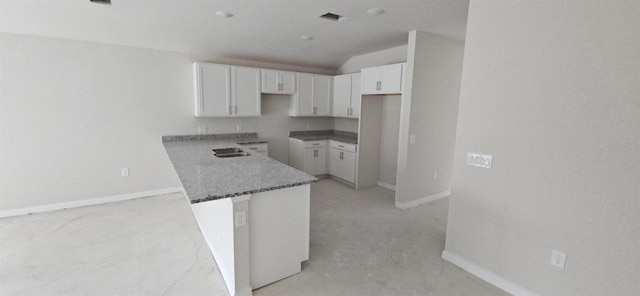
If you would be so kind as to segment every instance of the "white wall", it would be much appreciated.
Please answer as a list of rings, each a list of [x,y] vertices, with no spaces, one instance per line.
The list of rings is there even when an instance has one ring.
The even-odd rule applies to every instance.
[[[389,95],[383,97],[382,102],[381,131],[380,151],[379,170],[378,181],[395,186],[396,184],[397,165],[398,155],[398,140],[400,116],[401,96],[397,95]]]
[[[232,119],[206,119],[193,117],[192,61],[206,61],[322,73],[326,71],[212,57],[198,57],[168,52],[42,37],[1,33],[0,38],[1,49],[0,54],[0,211],[107,196],[181,186],[161,143],[161,135],[196,134],[198,126],[207,126],[209,133],[228,133],[236,131],[236,125],[241,125],[244,132],[258,131],[260,136],[276,137],[270,151],[278,160],[287,160],[277,148],[282,146],[281,138],[288,135],[287,123],[293,129],[306,129],[307,122],[315,129],[333,129],[333,119],[286,119],[284,124],[276,115],[284,100],[268,98],[263,99],[264,116],[260,118]],[[130,177],[120,177],[120,168],[130,168]]]
[[[540,295],[640,295],[640,132],[640,2],[635,0],[603,1],[596,0],[570,1],[566,0],[506,1],[472,1],[470,6],[462,82],[446,249],[519,285]],[[465,165],[466,153],[471,151],[494,154],[493,169],[484,169]],[[568,254],[564,271],[549,264],[553,248]]]
[[[357,119],[339,118],[335,118],[335,123],[334,128],[337,130],[358,133],[358,130],[359,120]]]
[[[400,46],[356,56],[353,57],[343,64],[338,70],[338,74],[342,74],[359,72],[363,68],[399,63],[407,61],[407,45]]]
[[[402,97],[398,159],[398,165],[396,197],[396,206],[405,207],[445,195],[450,188],[450,180],[455,140],[455,132],[463,52],[463,43],[433,34],[413,31],[409,35],[409,40],[404,91]],[[409,135],[416,135],[415,144],[409,144]]]

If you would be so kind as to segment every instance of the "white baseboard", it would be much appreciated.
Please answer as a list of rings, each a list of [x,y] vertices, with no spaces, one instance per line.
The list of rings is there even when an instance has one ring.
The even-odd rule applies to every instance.
[[[75,208],[121,201],[153,196],[158,195],[183,192],[183,187],[176,187],[174,188],[167,188],[149,191],[132,193],[96,198],[75,201],[60,203],[38,206],[25,208],[0,211],[0,218],[10,217],[38,213],[53,211],[57,210]]]
[[[396,201],[395,204],[396,207],[402,209],[407,209],[429,202],[446,197],[450,196],[451,192],[452,191],[448,190],[439,193],[421,198],[407,203],[403,203]]]
[[[385,182],[379,181],[377,181],[376,184],[381,187],[394,191],[396,190],[396,186]]]
[[[538,295],[496,274],[454,253],[445,250],[442,254],[442,258],[451,263],[482,279],[483,280],[515,296],[538,296]]]

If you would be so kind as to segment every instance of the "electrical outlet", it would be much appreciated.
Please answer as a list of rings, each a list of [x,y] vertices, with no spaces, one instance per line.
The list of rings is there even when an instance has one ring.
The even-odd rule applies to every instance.
[[[237,125],[236,128],[237,132],[241,132],[242,130],[242,126],[241,125]]]
[[[409,143],[410,142],[412,144],[414,144],[416,140],[416,136],[414,135],[410,135]]]
[[[128,177],[129,175],[129,170],[128,168],[125,168],[121,169],[121,175],[124,177]]]
[[[206,134],[207,132],[207,127],[205,126],[199,126],[198,129],[198,133],[201,134]]]
[[[566,261],[566,254],[556,250],[553,250],[552,252],[551,261],[551,265],[555,266],[559,268],[564,269]]]
[[[309,130],[310,130],[311,126],[310,128],[310,123],[307,123],[306,129]]]
[[[438,173],[439,172],[435,171],[434,170],[433,179],[437,179],[438,177]]]

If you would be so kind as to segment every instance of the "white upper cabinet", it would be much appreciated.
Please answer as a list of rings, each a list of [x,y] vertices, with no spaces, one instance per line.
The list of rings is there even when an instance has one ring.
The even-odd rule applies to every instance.
[[[296,89],[296,73],[292,72],[274,70],[262,69],[262,93],[283,94],[294,94]]]
[[[195,116],[200,117],[255,117],[261,115],[260,70],[252,68],[240,67],[216,64],[200,63],[194,63],[195,109]]]
[[[301,73],[297,73],[297,92],[291,99],[289,110],[289,116],[330,116],[330,110],[331,96],[333,91],[332,86],[333,77],[331,76],[310,74]]]
[[[370,94],[395,94],[402,93],[403,63],[399,64],[395,64],[377,67],[367,68],[362,69],[361,90],[363,95]]]
[[[260,69],[234,66],[231,70],[232,77],[231,82],[231,101],[234,107],[233,116],[246,117],[260,116],[261,114]]]
[[[193,67],[194,69],[195,115],[199,117],[231,116],[230,87],[231,74],[230,73],[230,67],[225,65],[194,63]]]
[[[332,112],[332,117],[359,118],[360,110],[361,93],[360,84],[361,77],[360,73],[356,73],[352,74],[347,74],[334,76],[334,80]]]

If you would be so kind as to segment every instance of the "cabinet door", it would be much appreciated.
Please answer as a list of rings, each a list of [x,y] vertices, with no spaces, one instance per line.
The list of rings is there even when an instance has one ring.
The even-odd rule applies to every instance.
[[[355,178],[356,158],[355,153],[351,152],[348,152],[344,151],[342,155],[341,170],[341,178],[352,183],[355,183]]]
[[[201,117],[231,116],[230,87],[230,67],[225,65],[209,64],[198,64],[194,64],[196,91],[196,116]]]
[[[262,85],[261,89],[263,93],[279,93],[278,88],[279,84],[278,77],[278,71],[272,70],[263,69],[261,70],[262,76]]]
[[[402,64],[394,64],[380,67],[381,83],[380,92],[385,94],[394,93],[402,93]]]
[[[351,83],[352,83],[351,90],[351,98],[350,102],[351,108],[351,113],[350,117],[359,118],[361,106],[361,101],[362,97],[361,94],[361,85],[360,87],[361,80],[361,73],[355,73],[350,75],[352,76]]]
[[[308,148],[304,150],[304,171],[311,175],[317,175],[326,174],[326,148]]]
[[[232,88],[231,92],[233,105],[233,112],[234,116],[244,116],[248,117],[253,116],[260,116],[261,112],[260,69],[241,67],[232,67]]]
[[[380,80],[380,70],[377,66],[373,68],[366,68],[361,70],[361,94],[375,94],[379,93],[378,87]]]
[[[313,149],[319,151],[316,153],[315,170],[314,172],[316,176],[317,175],[327,174],[327,169],[326,148],[317,148]]]
[[[325,76],[315,75],[313,78],[313,107],[315,108],[313,114],[317,116],[330,116],[330,105],[332,90],[332,76]]]
[[[333,148],[330,149],[329,164],[329,174],[334,176],[339,177],[342,175],[342,161],[340,158],[340,150]]]
[[[290,113],[290,115],[299,116],[309,116],[313,115],[313,96],[314,92],[313,87],[313,76],[308,74],[298,73],[297,76],[297,92],[293,100],[295,100],[293,110],[293,114]]]
[[[349,117],[349,112],[352,90],[352,75],[348,74],[343,75],[339,75],[334,77],[333,84],[333,99],[332,116],[337,117]]]
[[[296,73],[290,72],[279,72],[278,75],[278,81],[280,84],[280,89],[278,93],[287,94],[294,94],[296,90]]]

